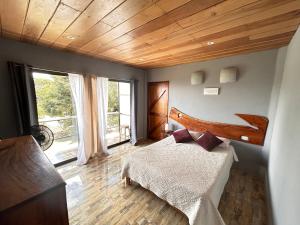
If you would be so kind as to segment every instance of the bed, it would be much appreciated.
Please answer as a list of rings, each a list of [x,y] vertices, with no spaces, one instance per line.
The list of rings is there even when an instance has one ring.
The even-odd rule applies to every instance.
[[[173,137],[173,135],[129,155],[124,161],[121,174],[122,178],[129,178],[138,183],[143,187],[151,191],[156,195],[181,211],[188,217],[190,225],[225,225],[217,209],[224,187],[227,182],[232,162],[236,159],[233,146],[229,145],[227,148],[221,147],[216,147],[211,153],[205,150],[194,142],[186,143],[176,143]]]
[[[184,213],[188,218],[190,225],[226,225],[218,211],[218,205],[225,186],[229,177],[231,165],[237,159],[234,149],[232,145],[219,145],[210,152],[205,150],[195,142],[181,143],[176,143],[173,136],[170,136],[129,155],[124,159],[121,174],[122,179],[135,181],[145,188],[151,191],[159,197]],[[173,107],[169,116],[189,129],[201,132],[207,130],[220,136],[237,140],[244,135],[247,135],[249,143],[263,144],[268,120],[264,117],[239,114],[239,116],[249,122],[253,127],[218,123],[213,123],[192,118],[182,113]]]

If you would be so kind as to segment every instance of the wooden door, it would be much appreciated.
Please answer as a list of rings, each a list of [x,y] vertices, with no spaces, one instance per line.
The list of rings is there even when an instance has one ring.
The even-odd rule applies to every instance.
[[[169,84],[168,80],[163,82],[149,82],[148,85],[148,138],[155,140],[160,140],[164,138],[164,127],[165,125],[168,121],[168,108],[169,88]]]

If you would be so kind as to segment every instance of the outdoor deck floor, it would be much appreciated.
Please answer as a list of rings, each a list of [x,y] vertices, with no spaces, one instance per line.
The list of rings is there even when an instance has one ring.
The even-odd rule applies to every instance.
[[[50,148],[45,151],[45,153],[49,159],[53,164],[56,164],[69,159],[74,158],[76,157],[77,153],[78,142],[71,137],[66,137],[68,138],[58,139],[60,140],[55,140]],[[130,137],[127,134],[126,139],[124,135],[120,135],[119,132],[111,132],[107,134],[107,144],[108,146],[114,144],[124,141]]]

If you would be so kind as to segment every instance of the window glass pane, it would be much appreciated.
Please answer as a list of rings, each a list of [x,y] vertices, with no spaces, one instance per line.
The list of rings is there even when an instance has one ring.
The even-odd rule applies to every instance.
[[[120,102],[120,112],[121,114],[130,115],[130,83],[120,82],[119,84]]]
[[[130,115],[128,115],[120,114],[120,126],[122,127],[126,127],[126,125],[129,129],[130,125]]]
[[[119,97],[118,82],[110,81],[108,83],[108,112],[118,112],[119,110]]]
[[[36,92],[39,124],[47,126],[54,133],[54,142],[45,152],[49,159],[54,164],[76,157],[78,143],[77,122],[75,109],[73,102],[68,76],[55,75],[44,73],[33,72],[34,83]]]
[[[119,113],[108,113],[107,118],[107,127],[108,131],[110,131],[115,128],[118,128],[119,126]]]
[[[108,105],[107,128],[106,139],[108,145],[112,145],[129,139],[130,135],[129,133],[130,129],[130,83],[127,82],[109,81],[108,90]]]
[[[128,95],[129,97],[130,93],[130,83],[126,82],[119,82],[119,87],[120,95]]]

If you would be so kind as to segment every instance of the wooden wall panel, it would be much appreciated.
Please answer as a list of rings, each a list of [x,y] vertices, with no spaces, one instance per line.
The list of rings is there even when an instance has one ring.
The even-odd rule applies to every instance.
[[[31,42],[35,44],[44,44],[50,47],[60,48],[92,56],[124,63],[144,68],[151,68],[205,60],[232,55],[281,47],[288,44],[300,23],[300,0],[294,0],[189,0],[55,0],[0,0],[0,33],[2,37]],[[213,42],[212,46],[207,44]]]

